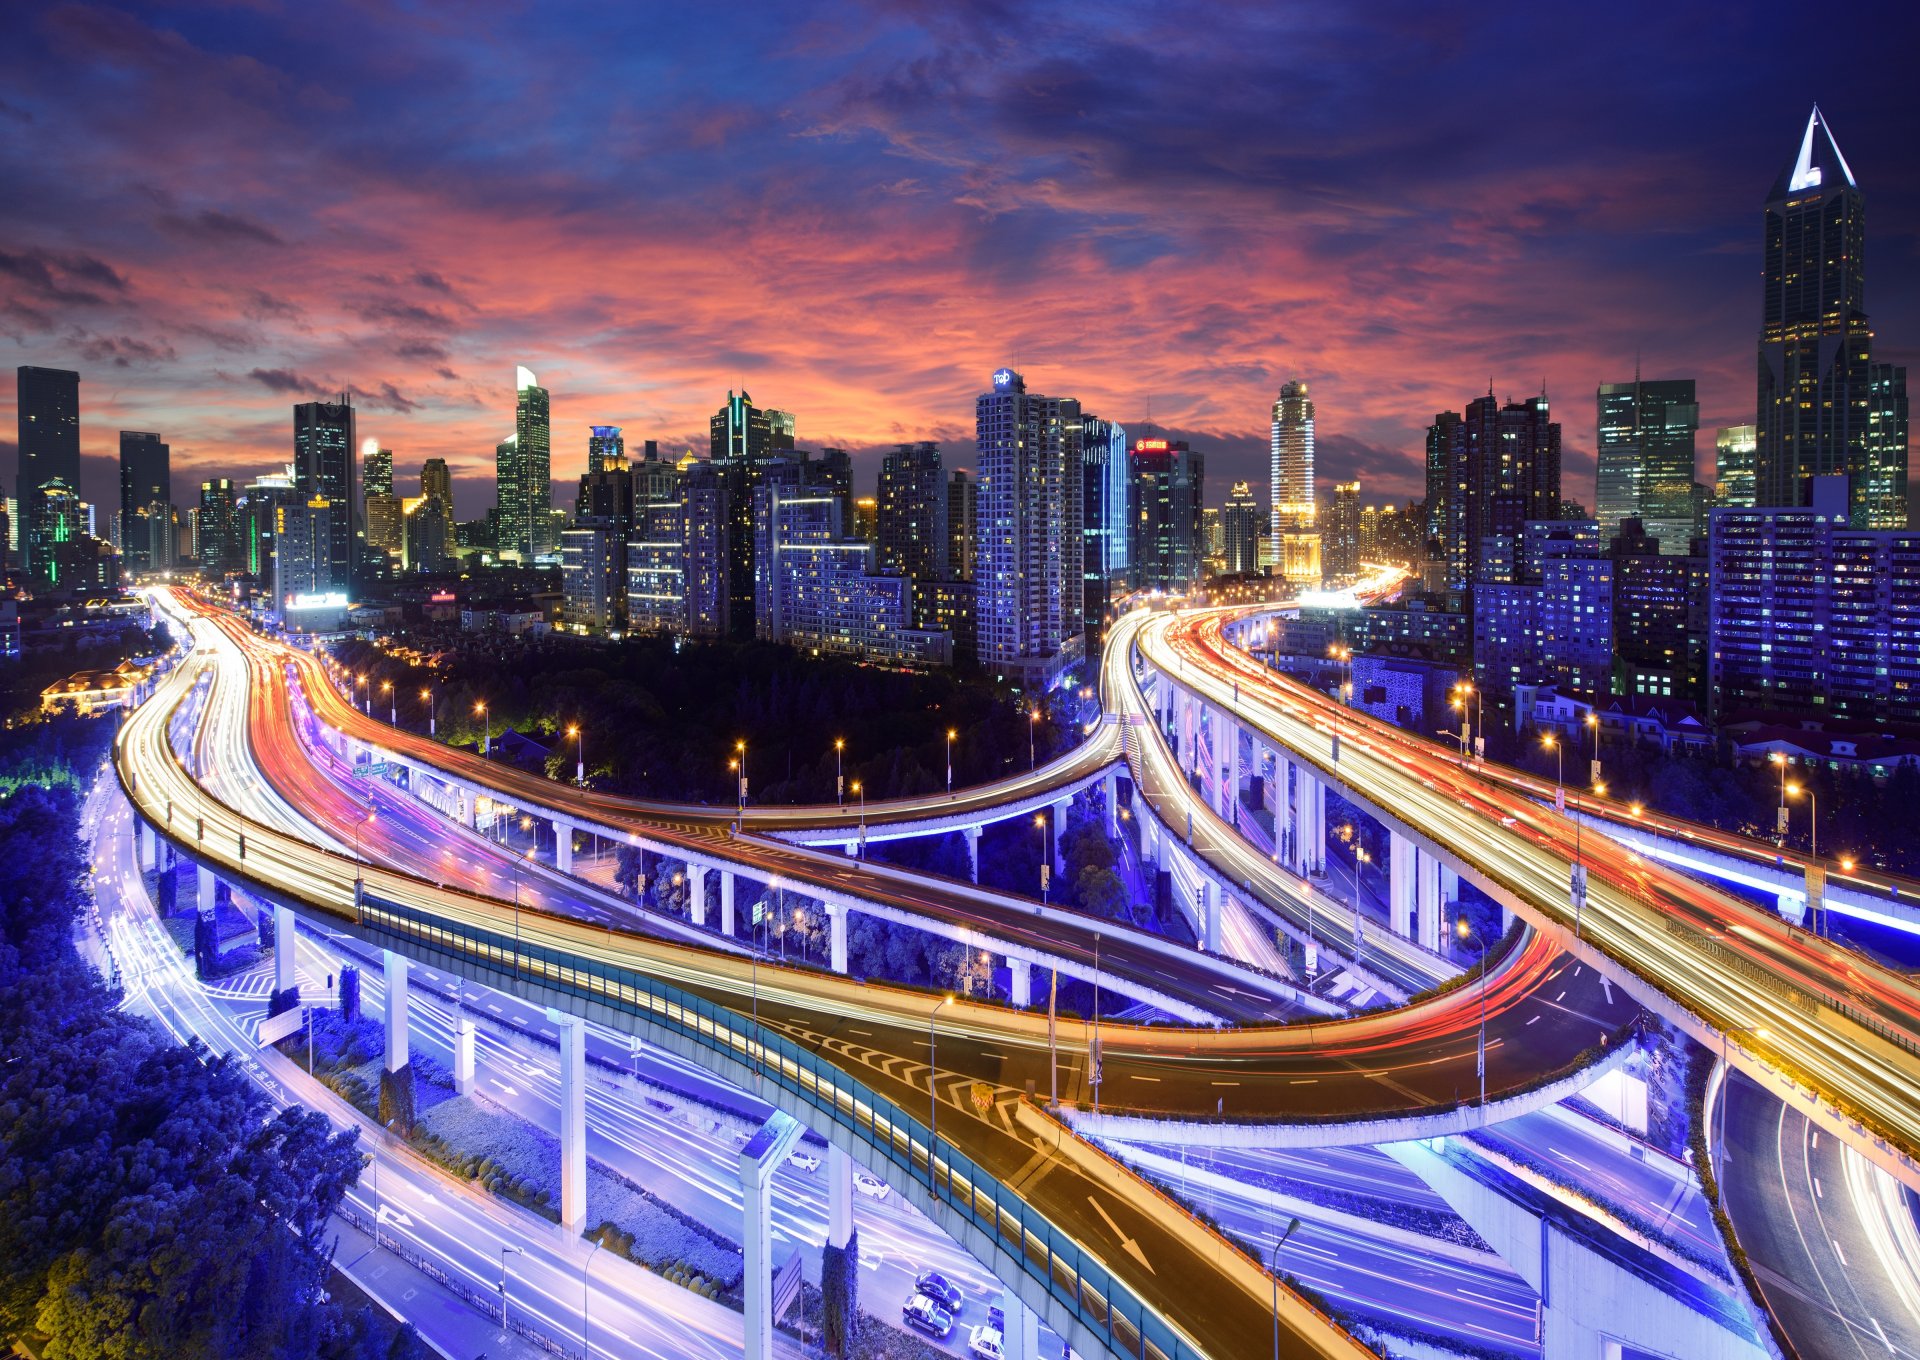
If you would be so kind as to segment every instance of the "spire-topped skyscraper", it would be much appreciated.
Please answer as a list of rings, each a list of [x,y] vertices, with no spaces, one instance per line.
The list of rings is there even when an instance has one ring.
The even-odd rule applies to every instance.
[[[1314,405],[1305,380],[1285,383],[1272,407],[1271,440],[1271,531],[1276,545],[1284,532],[1311,529],[1315,514],[1314,469]]]
[[[1763,308],[1758,360],[1756,502],[1763,506],[1807,505],[1810,476],[1844,474],[1849,478],[1849,518],[1855,528],[1896,528],[1905,526],[1907,469],[1904,368],[1874,363],[1864,297],[1864,196],[1821,111],[1814,107],[1797,149],[1773,185],[1764,208]]]

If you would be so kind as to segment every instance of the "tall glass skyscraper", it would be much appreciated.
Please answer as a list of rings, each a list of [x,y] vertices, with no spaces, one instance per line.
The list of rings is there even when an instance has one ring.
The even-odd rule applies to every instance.
[[[355,493],[355,411],[345,393],[338,403],[312,402],[294,406],[294,470],[296,493],[303,503],[323,498],[329,505],[328,515],[313,519],[314,532],[323,534],[329,588],[350,593],[354,576],[354,556],[360,535],[357,525],[359,498]]]
[[[171,505],[170,446],[155,432],[120,431],[120,489],[121,549],[128,571],[138,572],[156,569],[152,559],[149,523],[150,507]]]
[[[1183,592],[1199,581],[1204,550],[1201,525],[1204,488],[1204,456],[1191,450],[1186,442],[1144,437],[1134,444],[1131,462],[1133,477],[1132,545],[1133,577],[1136,587],[1175,593]]]
[[[1719,428],[1716,438],[1716,474],[1713,503],[1715,507],[1750,508],[1755,504],[1755,460],[1757,433],[1755,425],[1738,425]]]
[[[1694,380],[1642,380],[1637,374],[1633,382],[1601,384],[1597,390],[1596,453],[1596,515],[1603,540],[1617,536],[1622,520],[1641,519],[1646,533],[1660,540],[1662,553],[1685,555],[1695,531],[1693,500],[1695,445],[1699,416]]]
[[[1285,383],[1272,407],[1271,448],[1272,535],[1276,544],[1286,531],[1311,529],[1315,515],[1314,490],[1315,465],[1314,406],[1305,380]]]
[[[38,489],[57,478],[70,495],[77,495],[80,484],[79,373],[71,371],[22,366],[17,369],[17,406],[19,469],[16,497],[26,519],[18,536],[24,565],[30,574],[51,575],[51,562],[43,569],[33,560],[37,544],[53,542],[51,527],[44,529],[39,522],[43,505],[53,503],[35,495]]]
[[[1228,575],[1253,575],[1258,573],[1260,530],[1262,519],[1261,509],[1248,481],[1240,481],[1232,485],[1222,513],[1225,567]]]
[[[1887,372],[1878,382],[1871,354],[1872,336],[1864,303],[1864,196],[1817,106],[1808,120],[1796,155],[1789,159],[1770,192],[1763,211],[1763,312],[1758,357],[1756,503],[1769,507],[1806,506],[1811,476],[1844,475],[1849,478],[1849,517],[1855,528],[1897,528],[1905,525],[1907,477],[1903,371]]]
[[[532,557],[553,552],[558,548],[552,517],[550,410],[549,393],[528,369],[519,366],[516,371],[516,446],[526,506],[527,529],[523,553]]]

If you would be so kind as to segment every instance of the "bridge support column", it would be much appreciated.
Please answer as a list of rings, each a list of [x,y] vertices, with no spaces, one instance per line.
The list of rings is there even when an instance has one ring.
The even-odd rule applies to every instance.
[[[827,1155],[828,1173],[828,1186],[825,1242],[827,1246],[844,1249],[853,1233],[853,1210],[852,1187],[853,1165],[850,1155],[836,1146],[829,1146]]]
[[[1299,870],[1303,875],[1319,874],[1324,868],[1326,831],[1325,814],[1326,786],[1303,766],[1295,766],[1295,774],[1299,781],[1298,788],[1299,807],[1296,816],[1296,837],[1298,842]]]
[[[1418,850],[1413,843],[1396,833],[1390,833],[1389,874],[1389,925],[1395,934],[1411,939],[1414,927],[1413,916],[1415,905]]]
[[[1025,959],[1009,958],[1010,984],[1010,1004],[1019,1009],[1027,1009],[1031,1004],[1031,963]]]
[[[1211,877],[1202,880],[1201,895],[1201,929],[1198,942],[1201,949],[1209,953],[1218,954],[1220,950],[1222,896],[1220,887]]]
[[[1419,851],[1417,862],[1416,901],[1419,941],[1422,946],[1436,952],[1440,951],[1443,926],[1440,863],[1435,857],[1424,851]]]
[[[291,909],[276,905],[273,909],[274,931],[274,968],[276,993],[286,994],[296,987],[296,948],[297,934],[294,914]]]
[[[721,870],[720,875],[720,888],[721,934],[731,938],[735,933],[734,874],[729,870]]]
[[[1221,800],[1221,814],[1231,826],[1237,824],[1237,810],[1243,774],[1239,724],[1229,717],[1223,725],[1223,737],[1227,748],[1221,763],[1225,776],[1225,785]]]
[[[197,897],[198,906],[201,911],[210,911],[214,909],[216,900],[216,879],[209,869],[202,865],[196,867]]]
[[[474,1019],[466,1017],[456,1018],[454,1038],[454,1078],[457,1093],[462,1096],[472,1096],[475,1084],[475,1059],[476,1031]]]
[[[1052,844],[1054,859],[1054,872],[1058,875],[1064,872],[1064,853],[1063,840],[1068,824],[1068,813],[1071,803],[1071,798],[1060,800],[1052,805]]]
[[[689,864],[687,869],[689,890],[689,913],[691,922],[697,927],[704,927],[706,923],[707,902],[706,885],[708,870],[703,867]]]
[[[157,836],[152,825],[142,819],[139,825],[136,835],[137,850],[139,867],[144,871],[153,871],[157,866]]]
[[[1118,838],[1118,782],[1116,772],[1110,767],[1104,775],[1103,786],[1103,800],[1106,831],[1110,838]]]
[[[555,864],[560,873],[572,874],[573,861],[573,829],[571,825],[555,819],[553,823],[555,838]]]
[[[775,1112],[740,1152],[739,1167],[743,1196],[743,1224],[745,1360],[773,1360],[775,1336],[772,1313],[773,1255],[771,1209],[772,1176],[801,1132],[798,1122],[782,1112]]]
[[[1037,1315],[1010,1291],[1003,1293],[1002,1305],[1004,1324],[1002,1349],[1005,1360],[1040,1360]]]
[[[962,828],[967,848],[969,863],[970,880],[977,884],[979,880],[979,848],[982,828],[978,826]]]
[[[390,1073],[400,1072],[409,1063],[409,962],[405,957],[390,950],[382,950],[383,958],[386,1000],[385,1007],[385,1070]]]
[[[586,1211],[585,1024],[578,1018],[549,1007],[546,1018],[559,1030],[560,1130],[562,1185],[561,1227],[575,1235],[583,1227]]]
[[[834,973],[844,975],[848,972],[848,908],[843,904],[829,902],[824,904],[829,921],[830,945],[830,967]]]

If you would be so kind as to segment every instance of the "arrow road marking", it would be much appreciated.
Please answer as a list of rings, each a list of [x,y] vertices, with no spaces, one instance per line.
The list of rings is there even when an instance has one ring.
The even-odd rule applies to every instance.
[[[1113,1234],[1121,1243],[1124,1249],[1151,1273],[1158,1274],[1151,1265],[1136,1240],[1126,1235],[1104,1207],[1094,1196],[1088,1195],[1088,1200]]]

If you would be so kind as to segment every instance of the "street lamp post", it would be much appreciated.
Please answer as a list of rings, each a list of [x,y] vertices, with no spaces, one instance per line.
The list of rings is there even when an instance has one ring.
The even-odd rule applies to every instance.
[[[490,724],[487,719],[487,707],[484,701],[475,703],[475,714],[481,719],[483,726],[483,758],[490,756]]]
[[[437,737],[437,717],[432,698],[432,692],[430,688],[422,688],[420,696],[429,720],[429,735],[431,739]]]
[[[866,836],[864,814],[865,802],[863,781],[855,780],[852,785],[852,791],[857,795],[859,802],[859,858],[864,859]]]
[[[1721,1030],[1722,1050],[1722,1077],[1718,1103],[1714,1112],[1718,1131],[1710,1155],[1717,1191],[1719,1187],[1719,1167],[1724,1154],[1726,1107],[1730,1101],[1731,1068],[1729,1062],[1729,1041],[1732,1034],[1749,1033],[1764,1042],[1770,1035],[1764,1026],[1735,1026]]]
[[[362,673],[356,676],[358,686],[361,691],[361,700],[364,713],[370,716],[370,698],[367,690],[368,676]]]
[[[381,686],[389,699],[390,713],[390,726],[397,726],[397,695],[391,680],[383,680]]]
[[[501,1277],[499,1285],[501,1300],[501,1325],[503,1335],[509,1330],[508,1315],[508,1278],[507,1255],[512,1254],[524,1254],[520,1248],[504,1244],[500,1249],[501,1259]]]
[[[950,728],[946,734],[946,783],[948,796],[951,798],[953,794],[953,744],[957,735],[955,730]]]
[[[734,767],[737,771],[737,820],[743,821],[745,804],[748,794],[748,778],[746,760],[747,743],[742,739],[736,741],[736,754]]]
[[[590,1306],[591,1268],[594,1257],[604,1245],[604,1237],[598,1237],[583,1266],[583,1297],[581,1317],[582,1352],[583,1360],[588,1360],[591,1354],[589,1304]]]
[[[1035,735],[1040,714],[1037,708],[1032,708],[1029,714],[1030,719],[1029,724],[1030,772],[1037,769],[1037,763]]]
[[[836,805],[843,807],[845,802],[845,783],[843,771],[843,763],[844,739],[836,738],[834,742],[836,765]]]
[[[584,778],[583,731],[577,723],[568,727],[567,731],[569,736],[573,737],[576,743],[576,783],[584,788]]]
[[[1486,1042],[1487,996],[1486,942],[1477,930],[1463,913],[1456,921],[1456,934],[1463,942],[1470,937],[1479,945],[1479,984],[1480,1004],[1479,1031],[1477,1051],[1477,1068],[1480,1086],[1480,1104],[1484,1110],[1486,1102],[1486,1068],[1485,1064]]]
[[[1354,926],[1353,938],[1356,954],[1362,942],[1361,894],[1361,869],[1363,865],[1370,862],[1370,854],[1356,841],[1353,848]]]
[[[354,833],[354,856],[356,872],[355,885],[355,901],[356,909],[360,905],[364,892],[363,870],[360,849],[360,837],[365,825],[373,819],[377,810],[370,804],[359,819],[355,822]]]
[[[1818,850],[1818,814],[1817,795],[1809,785],[1804,787],[1796,783],[1788,786],[1787,793],[1795,798],[1804,792],[1810,801],[1809,819],[1811,842],[1811,857],[1807,867],[1808,895],[1808,919],[1815,934],[1824,934],[1820,924],[1820,918],[1824,913],[1824,895],[1819,896],[1816,908],[1816,895],[1812,888],[1817,876],[1821,881],[1820,887],[1824,888],[1824,873],[1820,865]]]
[[[520,968],[521,937],[520,926],[520,915],[521,897],[520,890],[521,872],[523,860],[521,855],[516,854],[512,857],[514,892],[515,975],[517,979]],[[530,847],[525,853],[525,859],[531,859],[535,851]]]
[[[1596,713],[1588,712],[1585,717],[1584,721],[1592,736],[1592,742],[1590,750],[1590,784],[1597,785],[1601,784],[1602,774],[1601,762],[1598,753],[1601,737],[1601,729],[1599,717]]]
[[[1775,844],[1784,847],[1788,824],[1786,758],[1781,752],[1776,751],[1769,754],[1768,761],[1779,768],[1780,784],[1780,794],[1776,820]]]
[[[929,1021],[929,1096],[930,1110],[928,1156],[929,1182],[930,1186],[934,1183],[935,1167],[935,1143],[937,1139],[937,1041],[936,1024],[939,1011],[955,999],[950,992],[931,1011]]]
[[[1294,1217],[1275,1243],[1272,1254],[1273,1330],[1274,1360],[1279,1360],[1280,1354],[1279,1291],[1280,1275],[1279,1253],[1281,1249],[1300,1225],[1300,1218]]]
[[[1039,873],[1043,905],[1049,900],[1052,855],[1049,843],[1049,820],[1046,813],[1036,814],[1034,821],[1040,833],[1041,852]]]

